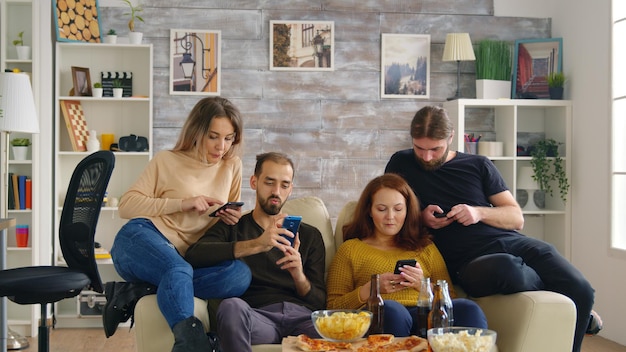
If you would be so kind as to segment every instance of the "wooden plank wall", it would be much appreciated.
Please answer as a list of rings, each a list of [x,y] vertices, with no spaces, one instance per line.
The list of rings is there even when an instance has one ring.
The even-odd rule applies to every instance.
[[[246,182],[252,173],[256,153],[268,151],[281,151],[290,155],[296,164],[295,190],[292,197],[314,195],[322,198],[334,220],[347,200],[357,199],[364,185],[372,178],[382,173],[389,157],[397,150],[411,147],[408,129],[411,118],[418,109],[429,104],[440,104],[456,91],[456,62],[441,62],[445,37],[448,32],[469,32],[474,43],[485,38],[508,40],[551,37],[551,19],[493,16],[493,0],[297,0],[293,1],[277,0],[254,1],[236,0],[149,0],[141,14],[147,23],[136,23],[137,30],[144,32],[144,41],[154,45],[154,139],[151,146],[155,151],[171,148],[189,111],[199,98],[195,96],[169,95],[169,30],[173,28],[222,30],[222,96],[231,99],[243,112],[245,128],[243,199],[248,210],[254,206],[254,193]],[[335,72],[289,72],[269,70],[269,20],[320,21],[335,21]],[[380,99],[380,43],[381,33],[429,34],[431,38],[431,99]],[[125,8],[103,7],[101,11],[103,32],[115,27],[119,35],[127,34]],[[475,98],[473,62],[463,62],[461,83],[463,97]],[[485,114],[468,121],[469,129],[488,130],[493,124],[491,115]]]

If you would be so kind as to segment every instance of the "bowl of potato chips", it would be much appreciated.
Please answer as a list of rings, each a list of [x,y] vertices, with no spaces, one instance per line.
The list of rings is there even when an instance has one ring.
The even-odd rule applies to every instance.
[[[340,342],[352,342],[363,337],[369,329],[372,318],[372,312],[364,310],[318,310],[311,313],[311,318],[316,331],[324,338],[331,341]]]

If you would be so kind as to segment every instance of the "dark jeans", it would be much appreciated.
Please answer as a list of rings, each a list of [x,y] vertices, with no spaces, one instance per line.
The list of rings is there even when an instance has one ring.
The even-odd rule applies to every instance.
[[[230,298],[222,301],[219,306],[217,313],[217,328],[221,349],[225,352],[251,352],[251,345],[264,344],[280,344],[283,337],[294,335],[305,334],[311,337],[319,337],[312,323],[311,316],[312,311],[303,306],[288,302],[278,303],[259,308],[252,308],[243,300],[239,298]]]
[[[384,333],[388,333],[398,337],[411,336],[412,326],[417,323],[413,318],[416,314],[417,306],[410,307],[406,307],[396,301],[390,300],[385,300],[384,321]],[[486,318],[480,307],[473,301],[466,299],[453,299],[454,326],[459,326],[485,328],[484,329],[488,328]]]
[[[525,291],[547,290],[562,294],[570,298],[575,303],[577,310],[577,320],[573,346],[573,352],[580,351],[582,343],[587,327],[594,300],[594,290],[584,276],[550,244],[530,237],[512,237],[499,239],[483,250],[484,255],[477,257],[458,270],[458,283],[470,296],[479,297],[495,294],[507,294]]]

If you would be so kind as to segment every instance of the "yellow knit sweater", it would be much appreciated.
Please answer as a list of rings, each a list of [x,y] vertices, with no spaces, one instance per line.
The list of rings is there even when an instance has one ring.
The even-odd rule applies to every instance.
[[[394,269],[396,261],[402,259],[416,259],[423,271],[425,277],[430,277],[432,284],[439,279],[444,279],[450,284],[451,282],[445,263],[437,247],[432,243],[421,250],[411,251],[403,249],[387,250],[380,250],[365,243],[358,239],[351,239],[341,245],[333,259],[327,275],[327,308],[332,309],[358,309],[364,306],[364,302],[359,299],[359,288],[370,281],[372,274],[392,273]],[[382,294],[382,298],[394,300],[405,306],[416,306],[419,291],[409,288],[398,292]],[[455,296],[453,285],[449,284],[451,298]]]

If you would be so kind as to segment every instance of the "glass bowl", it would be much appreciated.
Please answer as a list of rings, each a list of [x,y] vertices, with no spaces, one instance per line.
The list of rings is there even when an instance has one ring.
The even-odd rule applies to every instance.
[[[491,352],[496,342],[497,334],[494,330],[466,327],[449,327],[445,328],[432,328],[427,331],[427,338],[430,346],[433,352],[455,352],[459,351],[474,352]]]
[[[353,342],[363,337],[367,332],[370,326],[372,318],[372,313],[365,310],[318,310],[311,313],[312,322],[319,335],[325,339],[336,342]]]

